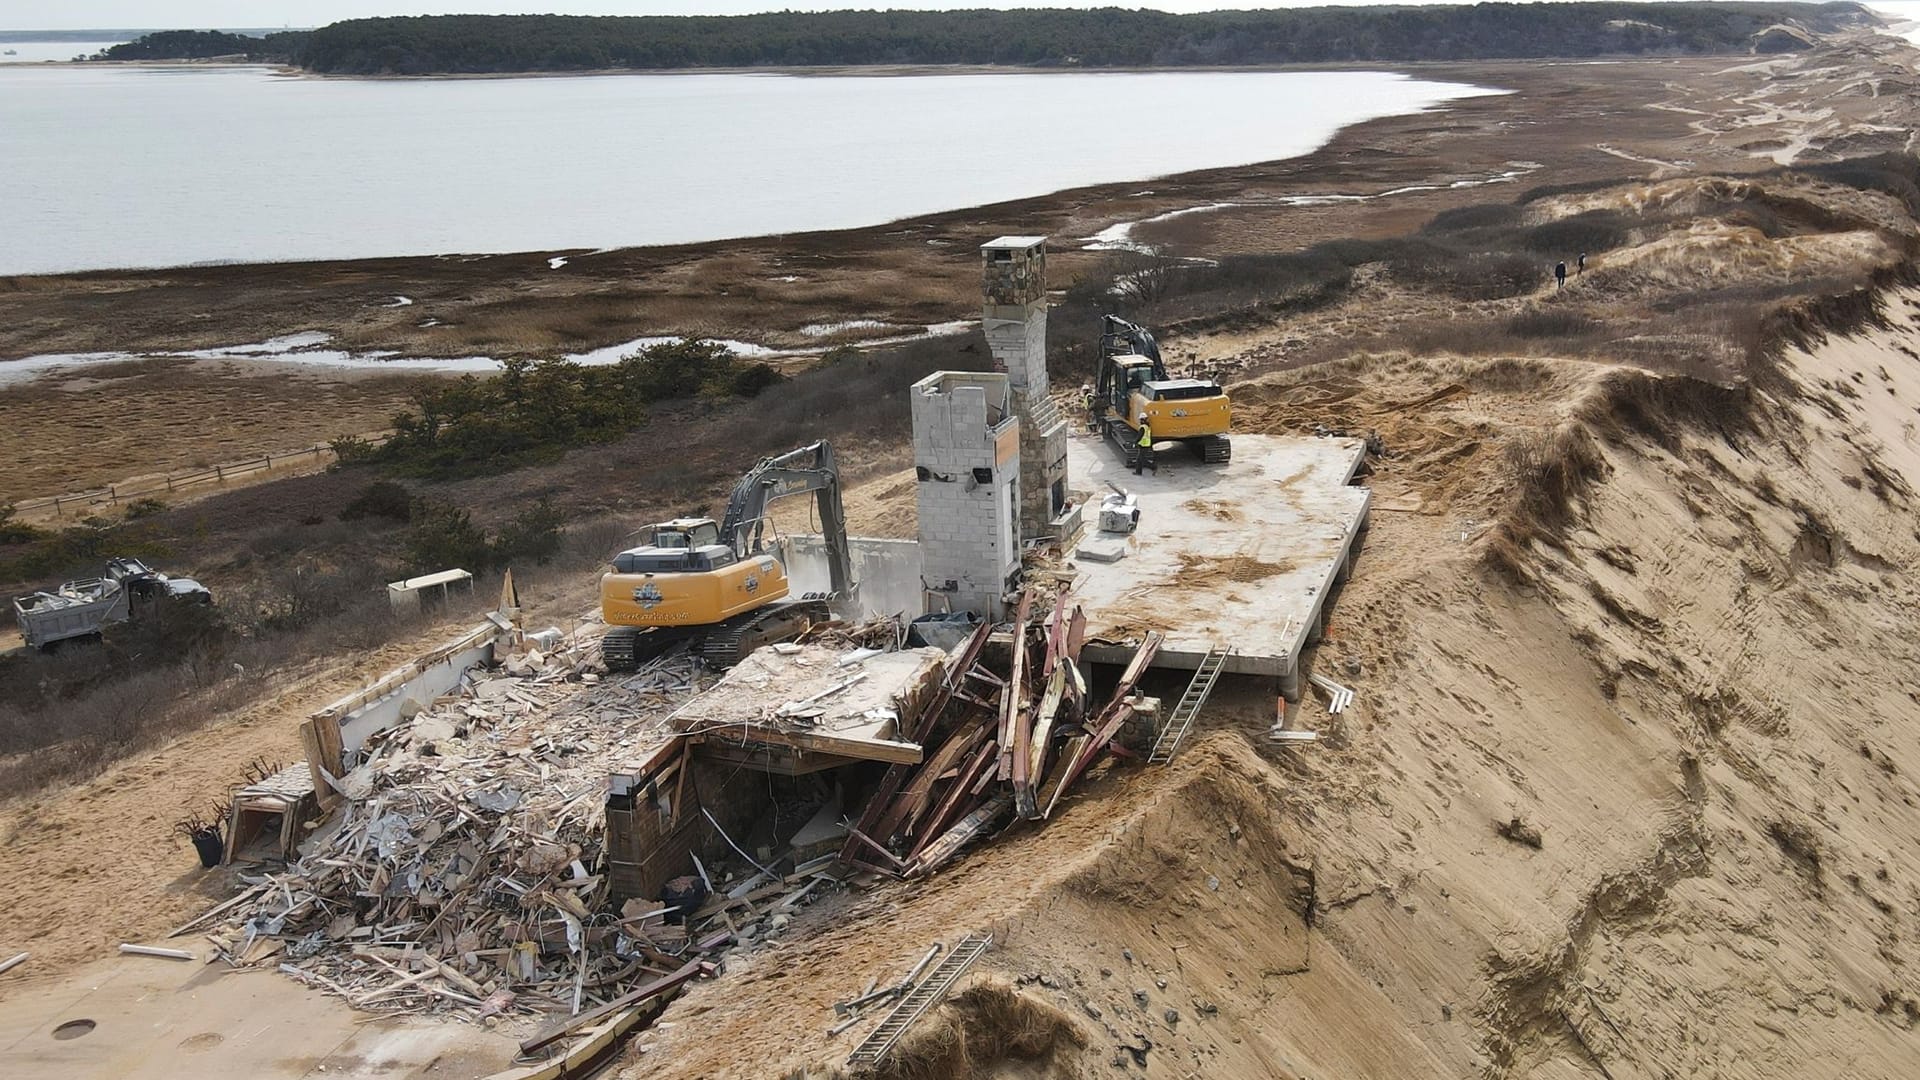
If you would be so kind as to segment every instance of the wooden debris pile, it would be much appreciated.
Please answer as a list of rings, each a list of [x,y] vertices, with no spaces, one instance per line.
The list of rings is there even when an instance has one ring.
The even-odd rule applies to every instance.
[[[628,678],[593,681],[590,645],[511,657],[496,672],[470,671],[459,686],[401,727],[374,738],[342,781],[348,805],[307,844],[304,857],[263,878],[225,907],[223,926],[209,935],[230,963],[277,963],[282,971],[369,1010],[447,1011],[469,1019],[556,1008],[575,1013],[608,1002],[683,968],[687,962],[630,934],[605,908],[604,795],[608,770],[669,738],[668,715],[700,687],[693,660],[667,656]]]
[[[889,766],[842,850],[841,860],[865,869],[901,877],[921,876],[952,860],[966,845],[991,833],[1010,812],[1019,820],[1044,820],[1101,754],[1116,748],[1113,741],[1134,713],[1133,689],[1159,649],[1161,634],[1149,632],[1106,701],[1092,701],[1078,664],[1087,627],[1079,607],[1068,610],[1065,587],[1045,597],[1030,588],[1018,599],[1004,667],[992,671],[984,661],[994,629],[984,623],[958,651],[927,706],[915,715],[901,717],[898,737],[921,743],[927,749],[923,762]]]

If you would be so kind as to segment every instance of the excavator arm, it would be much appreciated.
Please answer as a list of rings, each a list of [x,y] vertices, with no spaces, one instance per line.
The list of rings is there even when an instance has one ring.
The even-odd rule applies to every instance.
[[[721,537],[741,558],[764,551],[764,527],[770,504],[779,499],[808,492],[814,492],[829,566],[830,583],[836,604],[849,604],[854,586],[843,502],[832,446],[824,440],[783,454],[763,459],[742,477],[731,494],[721,528]]]
[[[1109,357],[1130,354],[1146,357],[1152,364],[1152,375],[1155,380],[1167,380],[1169,376],[1156,341],[1151,332],[1140,326],[1113,315],[1104,315],[1103,330],[1099,345],[1100,370],[1103,383],[1109,376],[1110,366],[1104,363]],[[1103,385],[1101,389],[1103,394],[1107,387]]]

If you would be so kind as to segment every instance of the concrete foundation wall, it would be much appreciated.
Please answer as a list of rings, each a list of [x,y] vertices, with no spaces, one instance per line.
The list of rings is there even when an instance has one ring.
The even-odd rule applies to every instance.
[[[917,540],[910,540],[850,537],[850,559],[854,579],[858,585],[856,603],[860,617],[904,615],[909,620],[923,613],[921,548]],[[781,559],[788,572],[792,593],[827,592],[830,588],[830,572],[822,536],[802,534],[785,536],[781,542]]]
[[[455,687],[464,673],[473,667],[491,662],[494,643],[490,640],[439,658],[405,680],[396,684],[384,694],[345,713],[339,720],[342,746],[348,754],[359,750],[371,735],[397,727],[406,716],[408,702],[420,708]]]

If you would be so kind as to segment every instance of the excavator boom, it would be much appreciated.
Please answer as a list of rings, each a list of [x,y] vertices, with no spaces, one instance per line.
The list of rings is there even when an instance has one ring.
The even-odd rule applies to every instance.
[[[832,446],[824,440],[760,461],[735,484],[721,526],[721,536],[742,558],[764,551],[764,526],[770,504],[784,497],[814,491],[829,567],[830,586],[835,603],[849,602],[853,585],[843,503]]]

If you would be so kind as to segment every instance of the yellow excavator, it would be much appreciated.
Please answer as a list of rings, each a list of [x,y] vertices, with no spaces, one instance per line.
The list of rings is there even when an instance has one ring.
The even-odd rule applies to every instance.
[[[1220,384],[1210,379],[1174,379],[1169,375],[1153,335],[1142,327],[1110,314],[1105,317],[1098,352],[1097,383],[1089,422],[1131,458],[1136,453],[1142,421],[1149,422],[1154,442],[1181,441],[1193,448],[1207,464],[1224,464],[1230,460],[1231,402]]]
[[[849,606],[854,590],[841,494],[831,444],[821,441],[759,462],[735,484],[723,519],[680,518],[649,526],[647,544],[620,552],[601,581],[602,617],[610,628],[602,638],[602,655],[610,671],[630,670],[684,642],[712,666],[726,668],[763,645],[792,639],[833,616],[833,608]],[[788,573],[765,537],[766,516],[772,501],[807,492],[815,493],[829,571],[831,593],[792,598]]]

